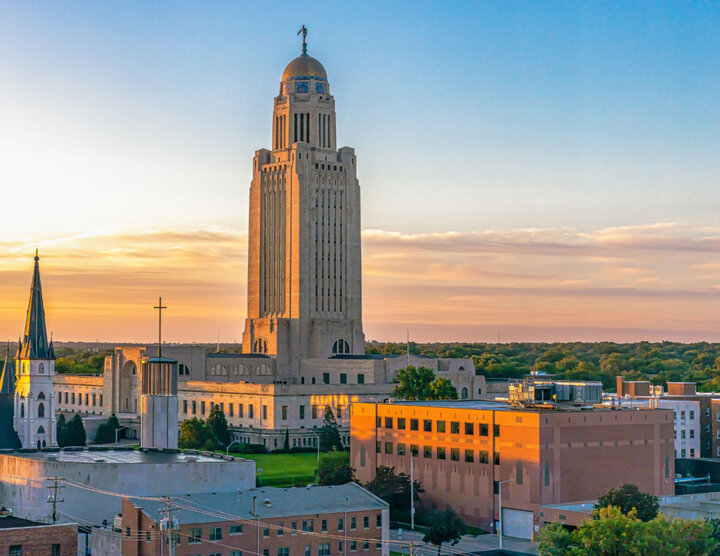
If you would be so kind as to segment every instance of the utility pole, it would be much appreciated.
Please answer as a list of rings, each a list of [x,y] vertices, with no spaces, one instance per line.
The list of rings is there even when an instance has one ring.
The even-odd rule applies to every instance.
[[[52,507],[52,523],[55,524],[58,518],[57,513],[57,502],[64,502],[64,498],[58,497],[58,490],[65,489],[64,485],[59,484],[66,479],[65,478],[56,476],[48,479],[49,483],[48,483],[47,487],[51,492],[48,498],[48,502]]]
[[[175,540],[174,533],[176,529],[179,530],[179,524],[177,518],[172,518],[172,512],[178,510],[171,502],[169,497],[164,497],[164,508],[160,511],[166,516],[162,518],[160,523],[161,535],[160,539],[161,541],[161,550],[164,543],[162,532],[167,532],[168,536],[169,556],[175,556]]]

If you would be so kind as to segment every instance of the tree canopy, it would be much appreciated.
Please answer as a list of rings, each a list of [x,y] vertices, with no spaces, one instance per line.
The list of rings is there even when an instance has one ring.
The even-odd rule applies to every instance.
[[[395,474],[395,468],[381,465],[376,470],[376,474],[372,481],[365,484],[365,488],[387,502],[390,506],[392,513],[401,512],[407,512],[410,508],[410,477],[403,473]],[[419,499],[419,495],[424,491],[419,480],[414,480],[414,499],[416,503]]]
[[[347,451],[331,451],[321,456],[318,469],[316,470],[317,484],[324,486],[345,484],[354,480],[354,474],[355,470],[350,466],[350,453]]]
[[[107,421],[99,425],[96,431],[94,442],[97,444],[107,444],[115,442],[116,430],[120,428],[119,422],[115,414],[112,414]]]
[[[186,449],[214,450],[219,448],[220,444],[211,426],[203,420],[196,418],[192,418],[182,422],[180,429],[178,441],[179,448]]]
[[[435,511],[430,514],[429,519],[430,524],[426,529],[423,542],[428,542],[437,546],[439,556],[442,544],[447,543],[454,545],[458,543],[467,530],[465,523],[455,513],[452,509],[447,509],[443,511]]]
[[[611,506],[619,508],[622,513],[628,515],[634,508],[637,518],[643,521],[649,521],[653,519],[658,515],[659,509],[659,501],[658,497],[640,491],[637,485],[630,483],[625,483],[620,487],[609,491],[598,499],[595,510]]]
[[[319,433],[320,447],[320,451],[327,452],[333,449],[338,450],[342,450],[343,448],[337,422],[331,407],[327,406],[325,410],[323,425]]]
[[[393,382],[396,384],[393,392],[393,396],[399,399],[406,400],[425,400],[458,399],[458,393],[454,386],[447,380],[443,378],[437,378],[432,370],[422,367],[416,368],[411,365],[406,368],[399,370]]]
[[[58,416],[56,423],[57,442],[60,447],[69,446],[84,446],[86,443],[86,432],[81,418],[79,414],[75,414],[68,422],[63,413]]]
[[[666,519],[659,513],[654,519],[646,522],[639,519],[634,508],[626,516],[619,508],[611,506],[595,510],[595,519],[585,520],[580,527],[571,532],[558,523],[547,525],[540,531],[539,554],[543,556],[595,556],[618,555],[637,556],[656,555],[698,556],[710,554],[718,544],[713,537],[713,527],[710,523],[700,520]]]
[[[0,400],[0,448],[10,448],[15,449],[21,447],[21,443],[17,434],[14,428],[14,410],[12,401],[4,400]]]
[[[211,428],[214,434],[221,446],[226,447],[230,444],[230,435],[227,421],[224,413],[218,404],[214,404],[210,411],[210,412],[206,421]]]

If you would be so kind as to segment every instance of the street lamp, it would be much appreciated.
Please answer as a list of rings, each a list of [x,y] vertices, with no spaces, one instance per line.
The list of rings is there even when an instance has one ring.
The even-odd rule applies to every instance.
[[[128,426],[123,426],[115,429],[115,444],[117,447],[118,441],[118,435],[119,431],[123,430],[128,428]]]
[[[502,484],[516,481],[512,478],[504,481],[498,481],[498,487],[499,509],[499,525],[498,529],[499,537],[499,550],[502,550],[503,546],[502,512]]]
[[[228,445],[226,451],[226,455],[229,455],[229,448],[233,445],[240,442],[236,441],[234,441],[229,444]]]

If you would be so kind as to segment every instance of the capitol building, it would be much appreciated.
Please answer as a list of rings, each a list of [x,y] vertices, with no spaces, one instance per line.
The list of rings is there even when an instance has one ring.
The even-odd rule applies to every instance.
[[[349,405],[355,402],[380,402],[392,396],[394,375],[407,365],[424,366],[452,382],[462,399],[475,399],[487,393],[484,376],[476,376],[472,359],[436,359],[416,356],[366,355],[362,316],[361,207],[357,157],[353,148],[337,146],[335,100],[326,70],[318,60],[307,54],[307,45],[303,41],[302,54],[286,65],[272,109],[272,146],[255,151],[249,195],[248,299],[241,354],[219,353],[194,345],[163,345],[163,356],[178,361],[178,421],[195,417],[206,418],[214,404],[220,406],[228,420],[233,440],[264,444],[268,450],[283,448],[287,437],[291,447],[316,445],[326,406],[330,406],[337,417],[344,444],[349,445]],[[117,346],[106,359],[102,376],[53,375],[53,409],[57,412],[82,414],[88,426],[115,413],[131,438],[139,437],[142,368],[157,350],[156,346]],[[54,444],[53,432],[42,439]]]

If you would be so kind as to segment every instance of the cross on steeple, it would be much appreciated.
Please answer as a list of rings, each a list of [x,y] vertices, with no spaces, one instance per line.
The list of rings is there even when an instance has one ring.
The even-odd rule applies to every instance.
[[[307,49],[306,38],[308,31],[305,25],[303,24],[301,28],[298,32],[297,35],[303,34],[302,35],[303,39],[302,48],[302,54],[305,55],[307,54]]]
[[[160,296],[159,299],[158,306],[154,306],[153,308],[159,310],[158,317],[158,359],[160,359],[162,355],[161,356],[162,334],[162,317],[161,317],[163,309],[167,309],[167,307],[162,305],[162,299]]]

